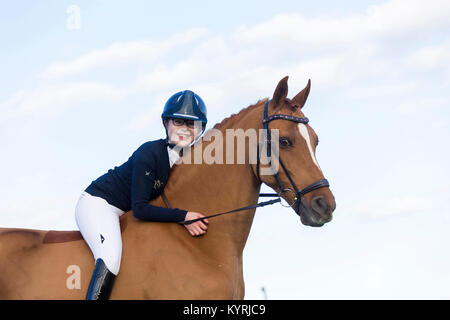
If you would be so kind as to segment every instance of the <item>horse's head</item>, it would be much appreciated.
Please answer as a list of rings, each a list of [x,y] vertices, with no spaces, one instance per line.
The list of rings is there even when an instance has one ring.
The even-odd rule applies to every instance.
[[[274,140],[278,138],[278,149],[276,154],[272,153],[272,162],[281,159],[284,169],[279,164],[277,173],[282,185],[286,189],[292,190],[282,192],[281,196],[288,202],[300,217],[303,224],[310,226],[320,226],[332,220],[332,213],[336,206],[334,197],[328,186],[315,189],[301,196],[296,195],[295,188],[300,191],[325,178],[315,156],[316,149],[319,141],[317,135],[311,126],[305,121],[305,116],[302,111],[309,93],[311,84],[309,80],[306,87],[292,99],[287,99],[288,88],[287,81],[289,77],[285,77],[279,82],[267,107],[267,117],[279,114],[296,117],[297,121],[290,121],[285,118],[272,117],[270,121],[269,130],[278,129],[278,137],[272,135],[272,144],[276,144]],[[278,192],[280,188],[275,175],[266,174],[260,176],[261,181],[265,183]],[[278,154],[279,159],[273,158]]]

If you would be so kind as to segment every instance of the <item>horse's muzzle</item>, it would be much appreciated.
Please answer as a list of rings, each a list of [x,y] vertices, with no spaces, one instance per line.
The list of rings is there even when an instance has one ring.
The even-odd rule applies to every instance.
[[[301,222],[305,225],[315,227],[320,227],[332,220],[332,213],[335,208],[335,203],[328,203],[324,196],[320,195],[315,197],[311,199],[311,204],[306,203],[305,199],[302,197],[299,201],[298,199],[294,206],[296,213],[300,216]]]

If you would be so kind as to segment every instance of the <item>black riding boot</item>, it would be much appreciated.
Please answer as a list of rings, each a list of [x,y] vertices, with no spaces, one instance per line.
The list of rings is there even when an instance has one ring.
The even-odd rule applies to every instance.
[[[108,300],[111,293],[114,281],[116,276],[111,272],[107,268],[103,260],[98,258],[96,261],[96,265],[90,284],[86,299],[89,300]]]

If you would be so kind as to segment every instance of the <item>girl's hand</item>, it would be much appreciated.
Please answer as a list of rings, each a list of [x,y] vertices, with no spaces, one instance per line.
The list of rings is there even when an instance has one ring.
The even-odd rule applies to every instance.
[[[196,222],[190,224],[184,225],[192,236],[200,236],[206,233],[208,226],[206,225],[210,222],[206,219],[203,220],[200,220]],[[201,218],[205,216],[199,213],[190,211],[186,214],[185,221]]]

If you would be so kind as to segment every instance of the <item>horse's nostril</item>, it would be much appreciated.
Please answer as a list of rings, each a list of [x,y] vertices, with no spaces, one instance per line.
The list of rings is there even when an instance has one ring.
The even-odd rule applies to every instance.
[[[322,214],[326,213],[328,209],[328,206],[323,196],[319,196],[312,199],[312,209],[317,212],[317,213]]]

